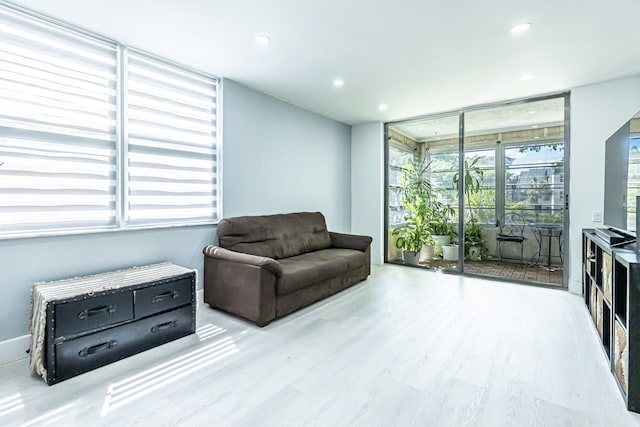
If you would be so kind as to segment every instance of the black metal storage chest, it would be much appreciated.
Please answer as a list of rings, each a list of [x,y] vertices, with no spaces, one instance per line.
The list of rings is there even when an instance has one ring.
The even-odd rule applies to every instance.
[[[77,375],[195,332],[196,308],[196,275],[194,271],[168,263],[154,265],[54,282],[34,284],[33,300],[31,366],[51,385]],[[43,323],[42,315],[46,315],[44,328],[33,327]]]

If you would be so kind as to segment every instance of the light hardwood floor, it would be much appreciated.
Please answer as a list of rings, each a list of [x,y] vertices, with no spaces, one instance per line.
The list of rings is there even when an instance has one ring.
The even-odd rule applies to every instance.
[[[26,360],[0,367],[0,425],[88,425],[319,426],[640,426],[640,416],[626,411],[580,297],[563,291],[468,278],[385,264],[377,268],[366,282],[260,329],[247,322],[201,306],[198,315],[198,333],[50,387],[28,372]]]

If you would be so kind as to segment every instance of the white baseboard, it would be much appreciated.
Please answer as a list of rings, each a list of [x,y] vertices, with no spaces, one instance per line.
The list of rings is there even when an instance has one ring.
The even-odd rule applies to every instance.
[[[0,341],[0,366],[14,362],[22,359],[26,359],[29,355],[25,352],[29,349],[31,342],[31,335],[25,335],[2,341]]]

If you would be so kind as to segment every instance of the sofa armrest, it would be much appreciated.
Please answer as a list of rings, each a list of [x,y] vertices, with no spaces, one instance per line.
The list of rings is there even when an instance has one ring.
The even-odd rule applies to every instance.
[[[332,244],[333,247],[351,249],[358,250],[364,252],[368,249],[373,239],[369,236],[349,234],[329,232]]]
[[[204,256],[204,302],[213,308],[217,308],[250,320],[262,327],[270,323],[276,316],[276,283],[282,272],[282,266],[274,259],[235,252],[215,246],[208,246],[203,250]]]
[[[280,263],[274,259],[266,257],[252,255],[233,251],[212,245],[209,245],[203,249],[204,256],[206,257],[231,262],[250,265],[263,268],[268,271],[279,276],[282,275],[282,267]]]

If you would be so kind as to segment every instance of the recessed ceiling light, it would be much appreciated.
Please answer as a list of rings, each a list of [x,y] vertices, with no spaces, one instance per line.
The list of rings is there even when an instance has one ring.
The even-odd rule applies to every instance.
[[[385,104],[379,104],[378,109],[380,111],[384,111],[388,109],[388,106]]]
[[[259,44],[264,45],[268,45],[271,41],[271,37],[265,34],[258,34],[257,36],[256,34],[255,41]]]
[[[535,76],[535,74],[529,73],[522,75],[520,79],[524,81],[533,79]]]
[[[516,35],[524,33],[528,31],[531,27],[531,23],[527,22],[523,22],[511,28],[511,33]]]
[[[536,128],[538,128],[538,125],[532,125],[531,127],[535,129]]]
[[[531,110],[530,112],[529,110],[529,114],[536,114],[536,111],[535,110]]]
[[[344,81],[342,79],[338,78],[337,78],[333,80],[333,84],[334,86],[339,88],[344,86]]]

